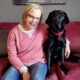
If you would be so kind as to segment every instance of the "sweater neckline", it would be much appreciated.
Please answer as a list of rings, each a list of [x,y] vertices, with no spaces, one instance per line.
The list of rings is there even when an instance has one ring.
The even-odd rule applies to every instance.
[[[23,29],[21,24],[18,24],[19,29],[23,32],[27,34],[30,38],[31,37],[33,33],[35,30],[36,29],[32,29],[28,31],[27,31]]]

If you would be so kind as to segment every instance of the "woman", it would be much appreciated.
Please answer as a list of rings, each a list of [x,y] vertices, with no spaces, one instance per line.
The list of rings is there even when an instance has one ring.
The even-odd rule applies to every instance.
[[[21,24],[19,24],[11,30],[8,36],[7,46],[8,52],[8,56],[9,60],[12,65],[4,75],[1,80],[20,80],[18,79],[25,80],[45,80],[46,75],[47,71],[47,68],[46,61],[43,49],[43,42],[44,42],[47,31],[47,27],[49,27],[45,24],[41,24],[41,22],[43,10],[41,6],[37,4],[28,4],[24,11],[22,16],[22,20]],[[68,58],[69,54],[69,44],[66,45],[68,46],[64,49],[66,49],[66,53],[65,53]]]

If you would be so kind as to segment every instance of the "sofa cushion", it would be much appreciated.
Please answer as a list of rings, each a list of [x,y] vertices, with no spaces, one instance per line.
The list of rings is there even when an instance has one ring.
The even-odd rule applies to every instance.
[[[80,64],[70,62],[66,61],[65,62],[66,67],[68,71],[69,72],[65,73],[61,70],[60,64],[61,66],[61,62],[59,60],[57,63],[52,65],[50,74],[51,75],[47,76],[46,80],[80,80]]]
[[[72,53],[79,53],[80,55],[80,22],[71,22],[65,27],[66,29],[66,33],[68,38],[70,42],[70,48]]]

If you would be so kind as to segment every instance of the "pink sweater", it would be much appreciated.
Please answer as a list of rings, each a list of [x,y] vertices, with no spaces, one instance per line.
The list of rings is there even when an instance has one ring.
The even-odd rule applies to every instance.
[[[34,31],[31,37],[30,37],[25,33],[21,31],[19,27],[17,26],[13,28],[10,32],[8,36],[7,45],[8,53],[8,57],[11,64],[19,70],[20,70],[20,69],[24,64],[31,63],[42,62],[46,62],[45,57],[43,50],[43,43],[46,35],[47,29],[47,25],[46,24],[42,24],[39,26],[38,27],[35,31],[35,33]]]

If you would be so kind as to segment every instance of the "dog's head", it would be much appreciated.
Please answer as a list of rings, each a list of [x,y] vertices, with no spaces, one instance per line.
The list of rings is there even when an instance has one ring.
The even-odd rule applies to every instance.
[[[46,21],[46,25],[47,23],[50,29],[51,28],[53,30],[55,31],[53,32],[59,32],[63,30],[65,26],[65,25],[69,23],[69,19],[67,15],[64,11],[60,10],[55,10],[51,12],[50,12],[48,17]]]

